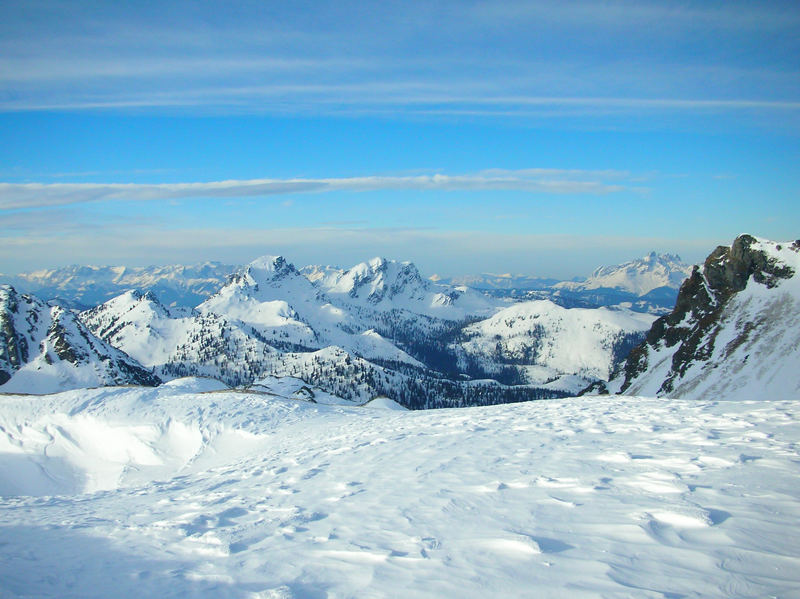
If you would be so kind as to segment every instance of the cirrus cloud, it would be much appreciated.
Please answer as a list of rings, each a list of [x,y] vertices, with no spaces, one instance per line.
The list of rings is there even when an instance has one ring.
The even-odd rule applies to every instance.
[[[521,191],[533,193],[566,194],[606,194],[633,189],[622,183],[609,181],[609,177],[624,177],[625,173],[613,171],[585,171],[550,169],[501,170],[496,169],[472,174],[451,175],[437,174],[406,176],[365,176],[359,177],[228,180],[222,181],[150,184],[132,183],[0,183],[0,210],[30,209],[93,202],[120,201],[135,201],[272,196],[309,193],[323,193],[340,191],[363,192],[387,190],[444,191]]]

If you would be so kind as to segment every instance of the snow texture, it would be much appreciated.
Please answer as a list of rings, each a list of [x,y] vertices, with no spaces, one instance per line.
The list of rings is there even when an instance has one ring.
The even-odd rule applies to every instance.
[[[261,381],[274,392],[235,392],[209,381],[192,379],[155,388],[114,388],[72,391],[50,396],[0,396],[0,596],[9,598],[204,597],[234,598],[457,597],[795,597],[800,595],[800,517],[799,400],[724,401],[722,397],[693,401],[604,396],[465,409],[406,412],[313,404],[280,397],[277,379]]]

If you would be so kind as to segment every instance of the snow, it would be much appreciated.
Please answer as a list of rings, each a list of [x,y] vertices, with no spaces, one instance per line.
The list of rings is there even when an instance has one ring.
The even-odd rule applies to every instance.
[[[579,282],[567,281],[556,284],[554,288],[575,291],[581,291],[606,288],[623,290],[642,296],[656,289],[667,287],[675,289],[679,288],[681,284],[691,273],[692,266],[682,262],[679,256],[652,252],[646,256],[620,265],[599,267],[585,281]]]
[[[0,286],[0,324],[3,330],[3,349],[0,353],[0,368],[7,368],[11,377],[0,387],[0,392],[23,393],[51,393],[66,389],[134,382],[142,382],[147,373],[127,355],[91,334],[73,313],[58,306],[50,306],[32,296],[18,294],[11,286]]]
[[[590,397],[477,408],[408,412],[306,403],[269,394],[235,391],[189,392],[196,379],[156,388],[113,388],[72,391],[46,397],[0,396],[0,596],[13,598],[186,597],[256,598],[433,597],[788,597],[800,595],[800,496],[797,440],[800,436],[800,400],[725,401],[723,396],[697,401],[618,397]],[[262,381],[273,391],[278,380]]]
[[[609,379],[613,365],[613,342],[621,335],[648,331],[655,316],[623,309],[598,308],[594,309],[560,307],[547,299],[516,303],[498,312],[490,318],[466,327],[463,332],[467,339],[459,345],[468,355],[481,356],[488,360],[496,353],[499,344],[505,356],[517,357],[524,365],[530,383],[544,384],[558,377],[577,375],[582,377],[582,387],[577,386],[575,393],[586,386],[591,379]],[[569,388],[576,379],[566,379],[558,388]]]
[[[379,396],[364,404],[362,407],[373,409],[396,411],[408,411],[405,407],[393,400],[384,396]]]
[[[210,377],[200,377],[195,376],[191,377],[182,377],[163,383],[161,387],[187,392],[198,393],[221,391],[229,389],[228,385],[221,381]]]
[[[193,265],[177,265],[138,267],[112,266],[74,266],[23,273],[13,277],[3,277],[20,289],[33,292],[47,299],[57,296],[82,305],[94,306],[132,288],[155,291],[164,303],[185,306],[192,306],[206,298],[222,286],[227,275],[235,270],[233,266],[212,262]]]
[[[410,262],[400,262],[377,257],[346,270],[327,266],[307,266],[301,270],[310,281],[335,304],[349,311],[365,311],[369,313],[394,310],[402,310],[411,314],[453,320],[461,320],[471,315],[489,316],[496,311],[500,303],[480,293],[462,286],[438,285],[422,278],[414,264]]]
[[[779,265],[790,267],[795,274],[789,278],[777,278],[772,288],[760,283],[751,277],[745,288],[732,296],[725,306],[716,326],[704,335],[702,344],[714,347],[706,359],[689,362],[681,371],[668,395],[688,399],[697,399],[720,396],[748,399],[759,399],[767,397],[792,399],[800,396],[800,273],[800,251],[792,248],[792,242],[779,243],[758,238],[751,250],[764,252]],[[662,394],[661,385],[671,373],[673,357],[680,346],[662,347],[648,347],[648,368],[635,379],[625,393],[632,395],[651,395]],[[698,324],[688,319],[678,325],[689,328]]]

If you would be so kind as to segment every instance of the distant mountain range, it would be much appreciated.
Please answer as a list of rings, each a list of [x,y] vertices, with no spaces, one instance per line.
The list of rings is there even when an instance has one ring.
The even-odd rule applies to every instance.
[[[490,296],[516,299],[547,299],[567,308],[579,307],[590,308],[606,306],[624,306],[636,311],[663,314],[672,309],[681,283],[691,272],[692,266],[681,261],[678,255],[651,253],[646,256],[619,265],[598,267],[587,279],[569,281],[508,274],[485,274],[445,279],[434,275],[437,282],[455,285],[465,285],[482,291]]]
[[[178,265],[140,267],[108,266],[80,266],[76,265],[53,269],[46,269],[15,275],[0,275],[0,282],[12,285],[19,291],[33,294],[46,301],[56,299],[68,306],[83,309],[93,307],[130,289],[153,292],[164,305],[195,306],[214,293],[224,284],[226,277],[235,271],[238,267],[214,262],[207,262],[190,266]]]
[[[599,267],[585,280],[561,281],[557,279],[505,274],[487,274],[445,278],[435,275],[429,280],[438,288],[445,287],[459,295],[465,287],[492,297],[519,300],[548,299],[564,307],[593,307],[623,305],[637,311],[663,314],[672,309],[680,282],[691,273],[691,266],[682,262],[678,256],[652,253],[648,256],[619,265]],[[141,267],[106,266],[74,266],[10,275],[0,275],[0,282],[12,285],[19,291],[33,294],[46,301],[55,300],[69,308],[88,309],[131,289],[153,293],[164,305],[172,307],[195,307],[222,288],[228,277],[241,268],[216,262],[207,262],[189,266],[179,265]],[[381,302],[400,300],[402,289],[385,288],[379,277],[374,280],[373,275],[386,268],[413,268],[414,276],[421,276],[411,264],[376,258],[349,269],[330,266],[310,265],[298,270],[315,285],[330,294],[352,294],[367,298],[365,306]],[[366,280],[376,281],[377,288],[367,290],[362,286]],[[439,301],[446,303],[452,300],[440,296]],[[385,273],[385,277],[393,277],[395,273]]]
[[[554,284],[554,288],[575,292],[608,289],[631,293],[637,296],[645,296],[659,289],[678,289],[684,280],[692,272],[692,266],[684,263],[678,255],[666,254],[658,254],[652,252],[646,256],[619,265],[598,267],[585,281],[567,281]]]

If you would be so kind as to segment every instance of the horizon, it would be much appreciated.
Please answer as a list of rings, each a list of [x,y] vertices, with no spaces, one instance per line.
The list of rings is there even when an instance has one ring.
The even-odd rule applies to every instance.
[[[800,38],[800,6],[789,1],[707,3],[550,1],[405,3],[322,3],[311,0],[291,5],[174,2],[166,6],[47,2],[0,6],[0,263],[0,272],[17,273],[72,264],[155,265],[216,261],[239,265],[267,252],[291,257],[293,263],[355,264],[375,254],[413,262],[425,273],[450,276],[503,271],[566,280],[653,252],[678,254],[692,264],[743,232],[778,241],[800,237]]]
[[[190,263],[130,264],[73,263],[60,266],[38,268],[26,271],[13,272],[0,272],[0,277],[11,278],[26,275],[34,275],[72,268],[110,269],[119,268],[142,270],[151,268],[184,267],[189,268],[207,266],[205,265],[230,267],[234,269],[240,269],[265,258],[282,258],[299,270],[312,267],[339,269],[345,271],[361,264],[365,264],[378,259],[396,263],[411,264],[417,268],[423,278],[436,283],[440,281],[470,277],[523,278],[547,280],[554,279],[565,281],[570,280],[585,280],[596,270],[605,267],[614,267],[646,259],[651,256],[672,259],[689,266],[703,262],[686,262],[680,254],[652,252],[613,264],[599,264],[590,272],[566,278],[543,276],[533,272],[499,272],[481,271],[458,273],[428,272],[422,270],[414,261],[398,259],[386,256],[374,256],[347,264],[339,264],[316,262],[299,262],[282,254],[263,254],[241,263],[228,263],[217,260],[208,260]],[[0,285],[4,284],[0,278]]]

